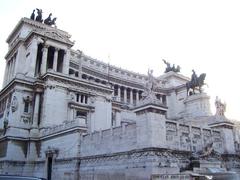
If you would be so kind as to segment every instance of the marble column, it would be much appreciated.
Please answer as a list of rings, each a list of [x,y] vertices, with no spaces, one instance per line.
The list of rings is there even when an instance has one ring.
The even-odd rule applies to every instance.
[[[16,60],[16,54],[15,54],[12,59],[13,66],[12,69],[12,78],[14,78],[16,74],[15,68]]]
[[[127,103],[127,87],[124,87],[124,103]]]
[[[64,51],[63,66],[63,73],[65,74],[69,74],[69,68],[70,54],[70,49],[68,49]]]
[[[45,74],[47,69],[47,60],[48,50],[48,46],[44,46],[42,50],[43,52],[42,56],[41,71],[41,75]]]
[[[5,68],[4,77],[3,86],[5,86],[7,82],[8,68],[8,63],[6,63]]]
[[[119,84],[118,87],[118,101],[121,101],[121,88]]]
[[[33,117],[33,122],[32,127],[36,128],[38,125],[39,110],[40,100],[40,94],[38,93],[36,93],[35,98],[34,108]]]
[[[161,103],[163,103],[162,100],[162,96],[163,95],[159,94],[159,99]]]
[[[53,65],[53,69],[56,73],[57,71],[58,57],[58,53],[59,49],[57,48],[55,48],[54,55]]]
[[[133,104],[133,89],[130,89],[130,104]]]
[[[5,83],[3,84],[7,84],[9,80],[10,66],[10,62],[8,61],[6,65],[6,72]]]
[[[69,114],[68,118],[70,118],[67,120],[71,121],[74,120],[74,112],[75,114],[73,107],[69,107]]]
[[[139,101],[139,92],[140,91],[136,90],[136,105]]]
[[[30,65],[28,70],[28,74],[29,76],[34,77],[35,73],[36,65],[37,65],[37,61],[38,45],[39,43],[37,39],[34,38],[32,41],[30,51],[31,52],[30,57],[31,55],[30,60]]]
[[[12,56],[11,63],[11,80],[13,78],[14,72],[14,58]]]
[[[12,60],[10,58],[9,62],[9,66],[8,77],[8,81],[12,80],[11,79],[12,69]]]

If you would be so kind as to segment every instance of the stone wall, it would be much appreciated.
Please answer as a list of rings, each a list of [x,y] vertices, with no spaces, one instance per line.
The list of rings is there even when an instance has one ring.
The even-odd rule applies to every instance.
[[[78,132],[76,132],[69,134],[65,134],[61,136],[56,136],[53,138],[47,138],[42,140],[41,144],[41,148],[40,157],[38,157],[42,160],[45,160],[46,156],[46,151],[50,150],[48,149],[53,149],[57,150],[56,159],[60,159],[73,157],[77,157],[78,155],[79,150],[80,136]]]
[[[130,124],[126,125],[123,125],[123,126],[110,129],[96,132],[83,136],[81,143],[81,156],[86,156],[102,154],[126,151],[134,149],[136,146],[136,124]]]
[[[43,109],[42,116],[42,120],[41,125],[44,127],[46,127],[54,125],[62,124],[62,122],[67,120],[68,116],[67,117],[68,113],[67,94],[67,91],[62,88],[51,86],[47,86],[47,87],[44,92],[44,98],[42,107]],[[53,104],[54,101],[54,106]]]

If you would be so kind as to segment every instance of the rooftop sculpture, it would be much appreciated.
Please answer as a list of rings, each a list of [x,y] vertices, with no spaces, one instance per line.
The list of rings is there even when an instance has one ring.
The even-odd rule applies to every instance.
[[[37,15],[35,19],[35,8],[33,11],[30,17],[30,19],[34,20],[41,23],[43,22],[45,24],[50,26],[55,25],[56,25],[56,19],[57,19],[56,17],[52,19],[51,20],[52,13],[50,13],[48,17],[44,20],[42,18],[42,9],[40,9],[36,8],[37,12]]]
[[[163,59],[162,58],[163,61],[167,66],[165,70],[165,73],[172,71],[177,73],[180,72],[180,68],[181,69],[179,65],[178,64],[176,68],[174,63],[172,67],[171,67],[170,63]]]

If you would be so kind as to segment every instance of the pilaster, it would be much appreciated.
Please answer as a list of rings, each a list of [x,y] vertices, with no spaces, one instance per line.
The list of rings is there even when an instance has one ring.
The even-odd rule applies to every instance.
[[[42,58],[41,69],[41,75],[45,74],[47,69],[47,60],[48,50],[48,46],[44,46],[42,50],[43,50]]]

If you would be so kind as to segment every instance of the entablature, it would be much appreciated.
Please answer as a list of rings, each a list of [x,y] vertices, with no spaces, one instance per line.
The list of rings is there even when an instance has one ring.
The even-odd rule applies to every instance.
[[[67,77],[63,75],[60,73],[47,72],[42,78],[45,82],[48,80],[54,81],[60,84],[57,84],[68,89],[82,90],[89,93],[99,95],[110,95],[112,94],[112,90],[110,87],[95,83],[94,83],[80,79],[71,77]]]

